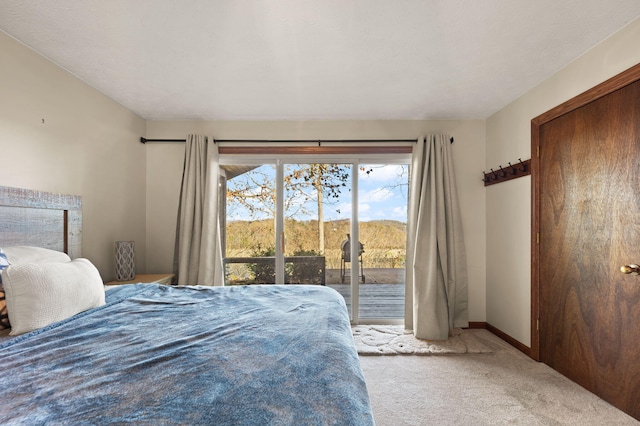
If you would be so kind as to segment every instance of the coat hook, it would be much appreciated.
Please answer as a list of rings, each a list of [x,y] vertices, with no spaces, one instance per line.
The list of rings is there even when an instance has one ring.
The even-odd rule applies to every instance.
[[[522,170],[523,172],[526,171],[526,166],[522,161],[520,157],[519,160],[519,161],[522,166],[521,172]]]
[[[508,166],[498,165],[496,171],[492,168],[487,171],[482,170],[483,176],[483,180],[486,186],[505,181],[530,174],[531,169],[530,160],[522,161],[521,157],[515,165],[508,161]]]

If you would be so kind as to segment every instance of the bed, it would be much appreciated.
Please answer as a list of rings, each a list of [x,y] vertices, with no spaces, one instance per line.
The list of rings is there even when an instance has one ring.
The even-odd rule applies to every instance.
[[[374,423],[364,380],[352,336],[346,306],[341,296],[329,287],[308,285],[272,285],[215,287],[136,284],[117,286],[105,291],[100,281],[103,299],[93,307],[17,335],[0,338],[0,357],[3,367],[3,385],[0,389],[0,418],[4,424],[124,424],[309,425],[370,425]],[[89,262],[80,258],[56,263],[11,265],[2,273],[5,283],[13,288],[12,299],[19,293],[21,273],[37,271],[40,275],[38,282],[65,275],[66,267],[90,270]],[[62,238],[62,247],[80,257],[77,240],[81,232],[81,202],[73,196],[71,207],[56,205],[62,224],[53,226]],[[43,205],[23,206],[46,194],[0,187],[0,222],[25,222],[4,208],[9,204],[20,209],[41,209]],[[11,238],[11,244],[25,244],[15,231],[0,225],[0,248]],[[56,300],[69,287],[86,285],[79,279],[70,279],[62,290],[52,291],[46,299],[64,303],[73,297]],[[47,282],[45,290],[38,290],[36,298],[55,284]],[[94,277],[87,280],[95,291],[97,287]],[[37,246],[41,242],[28,239],[26,244]],[[13,328],[12,305],[8,305]]]

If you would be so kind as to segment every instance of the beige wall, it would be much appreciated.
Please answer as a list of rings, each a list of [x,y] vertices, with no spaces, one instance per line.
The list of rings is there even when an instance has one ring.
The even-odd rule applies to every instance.
[[[145,132],[145,121],[87,85],[75,77],[0,31],[0,185],[69,194],[81,195],[83,200],[83,256],[89,258],[97,266],[104,280],[113,280],[113,241],[120,239],[135,240],[139,271],[145,271],[145,190],[146,184],[145,147],[137,141]]]
[[[530,320],[530,275],[531,178],[527,177],[488,187],[486,191],[487,269],[486,287],[487,291],[487,322],[526,345],[531,345]],[[640,50],[637,45],[640,38],[640,20],[636,20],[576,60],[568,66],[488,119],[486,123],[486,169],[521,158],[526,159],[531,157],[530,140],[530,123],[533,118],[640,62]]]
[[[481,175],[485,150],[485,128],[483,120],[453,120],[449,121],[344,121],[264,122],[147,122],[147,138],[183,138],[189,133],[198,133],[222,139],[408,139],[431,133],[447,133],[455,137],[453,149],[458,187],[468,256],[470,313],[470,321],[485,321],[485,199]],[[156,143],[147,145],[147,265],[150,270],[169,270],[172,262],[177,206],[183,162],[184,144]]]

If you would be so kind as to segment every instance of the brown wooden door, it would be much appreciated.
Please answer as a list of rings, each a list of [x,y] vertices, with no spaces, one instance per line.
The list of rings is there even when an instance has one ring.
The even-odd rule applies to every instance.
[[[540,360],[634,417],[640,420],[640,276],[624,275],[619,268],[626,264],[640,264],[640,81],[636,81],[605,96],[540,125],[539,194],[539,340]]]

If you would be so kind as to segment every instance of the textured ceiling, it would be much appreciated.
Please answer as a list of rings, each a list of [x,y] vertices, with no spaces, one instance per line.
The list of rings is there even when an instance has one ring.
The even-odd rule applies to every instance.
[[[208,120],[408,119],[487,118],[640,15],[640,1],[632,0],[183,0],[4,0],[0,1],[0,28],[147,120],[203,119]]]

